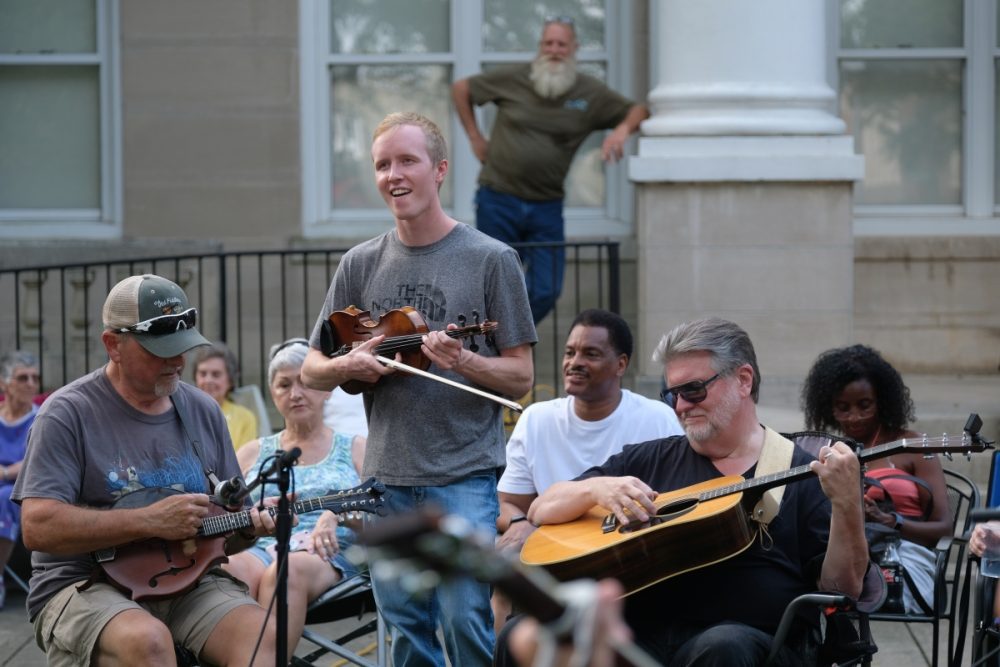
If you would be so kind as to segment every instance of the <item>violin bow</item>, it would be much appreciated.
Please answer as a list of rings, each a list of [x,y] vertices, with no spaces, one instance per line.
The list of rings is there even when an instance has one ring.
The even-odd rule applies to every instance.
[[[409,365],[381,355],[375,355],[376,359],[385,365],[395,369],[437,381],[491,400],[519,413],[523,410],[522,406],[515,402],[478,389],[422,370]]]

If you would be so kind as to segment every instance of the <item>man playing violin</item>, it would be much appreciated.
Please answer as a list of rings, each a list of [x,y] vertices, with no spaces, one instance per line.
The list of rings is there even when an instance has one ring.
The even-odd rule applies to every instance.
[[[800,448],[790,448],[790,466],[809,465],[816,476],[785,486],[777,514],[745,551],[715,564],[665,579],[626,598],[625,615],[639,645],[663,664],[757,665],[768,655],[773,635],[786,605],[797,595],[820,589],[859,597],[869,561],[863,523],[859,461],[845,444],[822,448],[818,462]],[[745,331],[734,323],[713,317],[679,325],[661,339],[653,358],[665,364],[665,401],[674,408],[686,434],[632,445],[571,481],[556,483],[534,501],[527,516],[536,525],[568,522],[597,505],[616,516],[620,523],[645,522],[658,511],[654,501],[658,494],[730,475],[753,476],[765,447],[773,447],[778,434],[760,424],[756,412],[760,375],[753,346]],[[780,664],[800,664],[801,655],[787,646],[779,656]],[[656,568],[656,556],[649,558],[647,567]]]
[[[532,346],[537,340],[518,256],[511,248],[449,217],[442,208],[438,193],[448,170],[445,141],[437,125],[414,112],[388,115],[374,132],[372,150],[376,186],[396,220],[393,229],[348,251],[340,262],[310,341],[312,348],[301,371],[304,382],[313,388],[329,390],[353,380],[373,384],[364,396],[370,426],[363,475],[377,477],[387,485],[386,506],[390,512],[405,512],[430,503],[449,513],[460,514],[484,531],[494,531],[498,510],[495,471],[505,463],[501,405],[430,379],[389,369],[376,359],[375,348],[386,336],[373,336],[342,356],[328,358],[320,351],[321,329],[332,313],[354,305],[378,319],[388,311],[410,305],[421,313],[431,331],[424,336],[421,351],[431,363],[429,370],[450,380],[511,397],[523,396],[533,384]],[[373,580],[378,607],[393,628],[393,665],[444,665],[444,655],[434,633],[440,621],[451,665],[490,665],[494,640],[488,585],[467,578],[441,584],[427,597],[415,598],[394,582]],[[478,340],[478,352],[444,333],[463,317],[472,319],[475,313],[499,324],[492,336]]]
[[[137,602],[98,573],[91,553],[151,538],[189,542],[211,512],[209,470],[220,478],[231,478],[240,472],[224,418],[215,401],[205,393],[180,381],[186,351],[209,342],[195,329],[197,313],[176,283],[149,274],[127,278],[113,287],[104,303],[102,341],[109,357],[108,364],[56,391],[39,411],[30,434],[26,457],[12,497],[22,504],[23,541],[32,552],[33,571],[27,605],[39,645],[51,665],[175,665],[175,642],[207,664],[275,664],[274,622],[265,623],[267,614],[246,592],[246,587],[216,568],[208,569],[194,588],[169,599]],[[226,539],[227,554],[246,547],[259,535],[274,533],[275,525],[269,513],[249,512],[253,526]],[[111,507],[120,499],[136,492],[152,492],[162,499],[142,507],[123,509]],[[255,661],[251,663],[254,646],[263,627],[263,639]]]

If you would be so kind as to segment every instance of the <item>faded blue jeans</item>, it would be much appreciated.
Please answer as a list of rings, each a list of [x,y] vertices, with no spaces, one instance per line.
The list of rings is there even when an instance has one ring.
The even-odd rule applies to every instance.
[[[479,230],[488,235],[509,244],[524,242],[564,242],[563,199],[531,201],[513,195],[502,193],[481,185],[476,194],[476,223]],[[533,318],[536,325],[552,310],[561,292],[565,265],[565,248],[561,245],[550,247],[522,248],[518,250],[525,269],[525,279]]]
[[[396,667],[445,667],[444,654],[435,632],[440,622],[450,665],[465,667],[490,666],[492,662],[494,643],[493,618],[490,604],[491,586],[467,577],[449,579],[426,594],[412,594],[405,591],[395,579],[380,579],[373,576],[373,589],[378,608],[391,627],[392,645],[392,664]],[[495,535],[495,523],[499,510],[496,487],[497,479],[493,471],[468,477],[446,486],[387,486],[384,501],[388,516],[395,516],[426,506],[435,506],[448,514],[462,515],[481,531]]]

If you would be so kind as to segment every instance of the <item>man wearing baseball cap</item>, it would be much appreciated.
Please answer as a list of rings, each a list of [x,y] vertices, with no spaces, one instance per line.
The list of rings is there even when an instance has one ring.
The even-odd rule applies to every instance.
[[[193,588],[160,599],[155,588],[144,590],[115,578],[114,569],[95,566],[95,552],[123,559],[134,543],[156,539],[188,549],[211,508],[209,472],[224,480],[240,474],[224,418],[213,398],[180,380],[186,351],[209,342],[197,330],[197,312],[179,286],[164,278],[151,274],[128,277],[113,287],[104,304],[102,341],[110,359],[106,365],[55,392],[40,410],[30,434],[25,460],[12,497],[22,505],[22,532],[25,545],[32,550],[33,571],[27,605],[39,645],[52,665],[85,665],[109,662],[140,665],[173,664],[176,642],[206,664],[274,664],[274,625],[241,585],[209,562],[194,561],[204,571]],[[250,510],[253,525],[224,539],[226,554],[248,546],[256,536],[275,532],[270,514]],[[163,571],[188,566],[163,556]],[[253,649],[263,626],[263,641],[253,663]],[[143,555],[146,560],[158,557],[155,549]]]

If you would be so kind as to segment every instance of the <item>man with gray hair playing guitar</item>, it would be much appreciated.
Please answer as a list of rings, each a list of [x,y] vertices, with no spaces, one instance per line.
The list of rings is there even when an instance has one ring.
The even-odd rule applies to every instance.
[[[686,434],[630,446],[571,481],[554,484],[531,505],[527,518],[543,528],[529,537],[521,557],[529,563],[534,540],[542,538],[547,524],[570,523],[591,511],[607,513],[603,540],[671,529],[671,520],[683,516],[673,545],[687,556],[703,548],[704,562],[677,566],[676,559],[651,549],[641,563],[641,574],[621,577],[627,592],[625,616],[639,646],[664,664],[758,665],[767,657],[775,631],[786,605],[798,595],[819,589],[860,597],[868,562],[862,511],[859,460],[843,442],[821,449],[819,461],[759,422],[756,410],[760,377],[753,345],[745,331],[734,323],[716,318],[706,318],[677,326],[662,339],[653,358],[663,363],[666,382],[663,399],[674,408]],[[790,466],[810,466],[814,475],[781,488],[781,495],[759,505],[766,521],[755,527],[727,527],[710,511],[712,502],[680,504],[674,515],[654,503],[659,493],[694,486],[705,487],[728,476],[754,477],[763,468],[786,469]],[[799,637],[779,654],[779,664],[798,664],[802,659],[796,649]],[[721,543],[730,534],[739,536],[730,549]],[[736,507],[741,521],[747,516]]]

